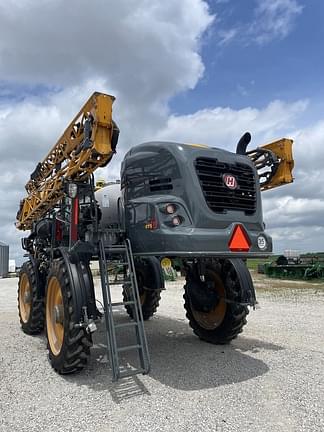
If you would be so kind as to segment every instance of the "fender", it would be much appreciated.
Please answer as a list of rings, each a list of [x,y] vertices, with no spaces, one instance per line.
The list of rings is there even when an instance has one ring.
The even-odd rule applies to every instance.
[[[72,261],[67,248],[63,247],[59,247],[58,250],[65,263],[73,292],[73,297],[76,302],[76,321],[83,321],[83,307],[87,307],[88,318],[97,319],[97,311],[95,301],[93,280],[91,272],[88,264],[81,261]]]
[[[155,257],[146,257],[139,260],[137,258],[135,261],[135,269],[141,265],[147,267],[149,271],[145,271],[145,285],[151,290],[165,290],[165,284],[163,275],[159,259]]]
[[[234,268],[237,274],[240,284],[242,291],[242,303],[246,303],[254,307],[257,303],[256,299],[256,295],[251,275],[245,263],[242,259],[237,258],[233,258],[228,260]]]
[[[38,260],[36,260],[32,254],[28,254],[28,257],[32,264],[34,268],[35,272],[37,291],[37,299],[39,300],[43,300],[45,296],[46,277],[41,274],[38,269]]]

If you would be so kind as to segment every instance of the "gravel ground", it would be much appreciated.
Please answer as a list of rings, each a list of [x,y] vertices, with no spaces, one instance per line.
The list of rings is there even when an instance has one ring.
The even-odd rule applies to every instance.
[[[183,310],[181,283],[169,283],[165,292],[157,315],[146,324],[152,363],[151,375],[129,378],[112,385],[109,366],[106,355],[103,324],[95,335],[90,364],[80,375],[58,376],[48,364],[44,334],[38,337],[25,336],[19,329],[16,304],[17,279],[0,279],[0,432],[33,431],[184,431],[324,431],[324,285],[266,280],[255,274],[260,307],[251,312],[243,334],[229,346],[215,346],[202,342],[193,335],[187,324]]]

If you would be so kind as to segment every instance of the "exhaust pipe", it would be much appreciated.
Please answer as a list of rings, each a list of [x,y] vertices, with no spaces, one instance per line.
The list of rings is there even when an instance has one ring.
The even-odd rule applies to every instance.
[[[236,150],[236,154],[245,155],[247,147],[251,140],[251,134],[248,132],[246,132],[240,139],[237,145]]]

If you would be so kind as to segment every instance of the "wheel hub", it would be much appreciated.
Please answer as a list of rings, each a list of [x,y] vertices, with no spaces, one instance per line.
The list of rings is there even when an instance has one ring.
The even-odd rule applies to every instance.
[[[64,311],[63,306],[62,304],[58,305],[55,305],[53,311],[54,318],[55,322],[59,324],[63,324],[64,315]]]
[[[30,291],[26,291],[24,294],[23,298],[23,302],[26,304],[30,304],[32,299],[31,293]]]
[[[224,285],[220,277],[216,272],[209,270],[208,269],[205,275],[205,282],[203,285],[190,281],[190,290],[189,295],[192,306],[192,311],[196,320],[201,327],[207,330],[213,330],[220,326],[225,316],[226,308],[225,297],[226,297]]]
[[[189,293],[190,298],[192,305],[197,312],[202,312],[207,313],[213,310],[218,305],[220,301],[220,297],[219,292],[214,289],[214,283],[210,281],[206,282],[202,282],[199,280],[191,281]]]

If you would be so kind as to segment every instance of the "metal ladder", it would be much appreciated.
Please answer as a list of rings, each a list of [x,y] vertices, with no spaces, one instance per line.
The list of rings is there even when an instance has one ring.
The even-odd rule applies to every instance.
[[[126,238],[121,245],[105,246],[103,237],[99,239],[99,253],[98,255],[103,298],[106,327],[107,342],[112,372],[113,381],[117,381],[118,379],[138,374],[147,374],[150,369],[150,361],[147,342],[145,332],[140,298],[137,283],[134,263],[130,241]],[[117,282],[109,282],[107,262],[107,255],[112,259],[115,257],[122,257],[122,265],[128,268],[128,278]],[[132,350],[136,350],[138,353],[140,367],[124,370],[120,363],[120,353]],[[119,346],[116,330],[125,327],[135,327],[135,344],[124,346]],[[115,323],[114,312],[115,308],[126,305],[133,306],[133,321],[126,323]],[[128,285],[129,300],[121,302],[112,302],[110,287],[112,285],[119,285],[124,283]]]

